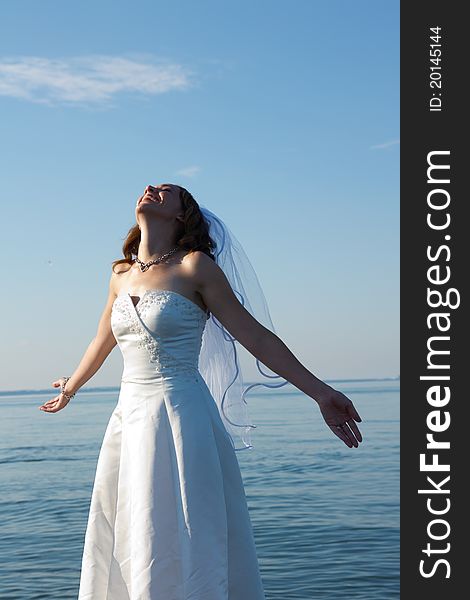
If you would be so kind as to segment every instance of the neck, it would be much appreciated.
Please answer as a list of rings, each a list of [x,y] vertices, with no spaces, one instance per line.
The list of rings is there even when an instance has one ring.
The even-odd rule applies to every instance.
[[[141,261],[146,262],[156,259],[168,252],[176,246],[176,242],[174,238],[174,232],[170,231],[168,227],[158,227],[159,224],[153,222],[151,231],[145,224],[141,224],[141,238],[138,250],[138,257]]]

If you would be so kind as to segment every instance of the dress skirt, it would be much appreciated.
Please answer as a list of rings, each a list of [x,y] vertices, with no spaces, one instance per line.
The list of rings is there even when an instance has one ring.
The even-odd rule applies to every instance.
[[[140,383],[122,380],[118,401],[109,419],[98,458],[85,537],[78,600],[265,600],[245,492],[237,456],[206,383],[199,374],[195,376],[172,376]]]

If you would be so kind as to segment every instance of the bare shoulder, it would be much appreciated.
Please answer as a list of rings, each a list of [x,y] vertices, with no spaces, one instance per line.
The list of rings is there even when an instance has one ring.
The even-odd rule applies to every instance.
[[[183,264],[188,271],[200,285],[204,285],[207,280],[213,277],[215,272],[220,269],[220,268],[213,259],[204,252],[200,251],[193,251],[184,256]]]
[[[224,272],[214,259],[202,251],[196,251],[189,254],[185,258],[187,262],[189,273],[199,292],[205,299],[208,293],[218,293],[219,295],[223,293],[230,293],[231,289],[230,285]]]
[[[132,266],[128,263],[120,263],[112,267],[109,287],[110,285],[110,291],[114,292],[115,295],[119,294],[120,289],[123,284],[126,274]]]
[[[191,268],[203,268],[211,264],[215,264],[215,261],[211,258],[203,251],[196,250],[187,253],[183,258],[183,263]]]

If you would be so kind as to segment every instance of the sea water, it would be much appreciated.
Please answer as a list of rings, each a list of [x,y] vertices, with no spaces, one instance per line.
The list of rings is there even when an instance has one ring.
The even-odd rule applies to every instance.
[[[348,448],[327,427],[314,400],[289,385],[277,390],[255,389],[248,397],[251,420],[257,427],[252,434],[254,449],[237,452],[254,530],[261,572],[267,600],[393,600],[399,598],[399,382],[394,380],[328,382],[350,396],[363,420],[359,426],[365,440],[357,448]],[[47,414],[36,407],[56,394],[11,393],[0,395],[0,598],[7,600],[77,599],[84,537],[97,458],[108,419],[117,401],[118,389],[99,393],[81,390],[65,409],[55,414]]]

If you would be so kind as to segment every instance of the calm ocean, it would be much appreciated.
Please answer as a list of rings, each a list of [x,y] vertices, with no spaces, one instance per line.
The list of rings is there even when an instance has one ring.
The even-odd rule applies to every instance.
[[[267,600],[391,600],[399,598],[399,382],[386,380],[329,382],[352,398],[363,420],[359,425],[365,441],[357,448],[349,449],[327,428],[314,401],[291,386],[249,394],[250,416],[257,427],[252,434],[254,449],[237,453],[245,485]],[[117,401],[118,389],[102,393],[80,391],[65,410],[53,415],[37,410],[40,404],[56,394],[52,389],[47,395],[0,395],[0,523],[0,599],[5,600],[64,600],[77,598],[83,542],[97,458],[108,419]]]

